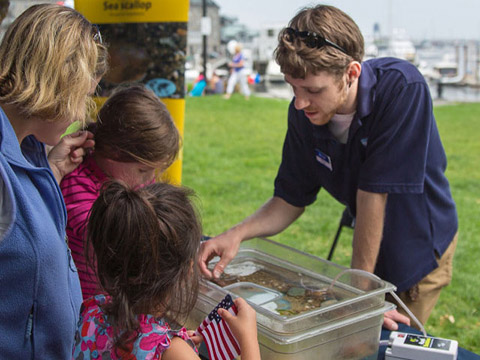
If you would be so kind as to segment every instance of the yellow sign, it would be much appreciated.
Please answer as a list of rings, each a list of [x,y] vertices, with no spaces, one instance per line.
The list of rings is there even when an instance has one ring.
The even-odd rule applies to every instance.
[[[178,99],[162,98],[162,100],[165,104],[173,118],[177,127],[183,140],[184,132],[185,103],[185,99]],[[180,184],[181,182],[182,167],[183,153],[183,148],[179,153],[178,158],[161,176],[162,179],[171,182],[169,183]]]
[[[184,74],[189,0],[75,0],[75,8],[91,22],[98,25],[109,51],[109,70],[100,82],[98,104],[102,104],[114,89],[120,85],[139,83],[144,84],[158,95],[168,108],[182,137],[184,126],[185,100]],[[178,158],[161,178],[177,184],[181,183],[182,149]]]
[[[96,0],[75,0],[75,8],[81,13],[90,21],[97,24],[128,23],[168,22],[188,22],[188,18],[189,0],[108,0],[104,1]]]

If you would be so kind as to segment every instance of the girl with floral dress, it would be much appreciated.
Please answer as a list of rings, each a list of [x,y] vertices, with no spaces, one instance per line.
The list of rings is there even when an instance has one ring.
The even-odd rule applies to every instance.
[[[200,342],[201,338],[183,328],[173,331],[166,317],[173,323],[181,323],[193,307],[197,299],[199,276],[197,262],[197,254],[201,237],[201,227],[194,207],[189,198],[191,192],[184,188],[162,183],[156,183],[133,189],[123,183],[113,182],[106,185],[93,205],[87,227],[87,249],[93,249],[93,253],[87,252],[87,261],[96,263],[97,276],[103,291],[109,295],[97,295],[83,302],[74,344],[73,359],[198,359],[194,345]],[[241,298],[234,300],[238,310],[237,317],[222,308],[219,313],[230,327],[240,346],[243,360],[260,360],[255,311]]]

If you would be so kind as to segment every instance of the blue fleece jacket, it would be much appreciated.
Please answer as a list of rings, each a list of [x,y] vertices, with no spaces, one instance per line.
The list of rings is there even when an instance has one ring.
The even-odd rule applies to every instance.
[[[82,298],[77,272],[65,240],[66,211],[61,192],[47,161],[44,145],[31,136],[25,138],[20,147],[14,131],[4,112],[0,108],[0,284],[0,353],[2,358],[9,359],[19,358],[26,359],[71,359],[74,336]]]

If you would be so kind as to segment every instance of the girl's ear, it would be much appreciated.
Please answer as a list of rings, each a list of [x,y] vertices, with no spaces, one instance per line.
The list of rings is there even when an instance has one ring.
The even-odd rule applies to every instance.
[[[115,169],[116,163],[114,160],[101,156],[97,156],[93,155],[95,156],[95,160],[97,164],[103,172],[109,176],[111,176],[112,170],[113,169]]]

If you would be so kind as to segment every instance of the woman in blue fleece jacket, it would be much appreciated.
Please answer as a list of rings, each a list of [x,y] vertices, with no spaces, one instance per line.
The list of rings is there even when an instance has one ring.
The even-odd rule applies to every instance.
[[[95,89],[97,81],[106,69],[106,52],[97,29],[75,10],[57,4],[31,6],[11,24],[0,46],[0,353],[2,358],[47,359],[71,359],[74,336],[82,298],[78,277],[65,240],[66,211],[58,183],[65,174],[71,171],[81,162],[85,147],[92,146],[91,133],[81,132],[59,139],[72,121],[85,119],[88,105],[92,100],[88,97]],[[55,146],[47,157],[44,144]]]

